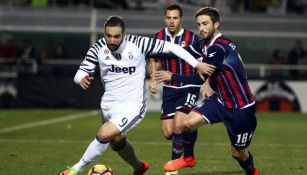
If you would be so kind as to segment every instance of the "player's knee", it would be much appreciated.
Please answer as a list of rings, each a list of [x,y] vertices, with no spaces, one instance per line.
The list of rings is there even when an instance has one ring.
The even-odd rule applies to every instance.
[[[168,140],[172,140],[173,132],[172,130],[167,129],[163,129],[163,133],[164,137]]]
[[[189,122],[188,120],[183,120],[182,127],[182,131],[185,132],[189,132],[193,131],[193,127],[192,126]]]
[[[240,155],[238,150],[233,146],[231,146],[231,155],[234,159],[239,160],[240,160]]]
[[[126,136],[124,135],[120,135],[115,137],[114,136],[111,140],[110,138],[110,143],[111,147],[114,151],[118,151],[125,147],[126,143],[127,143]]]
[[[109,142],[109,138],[106,134],[100,133],[98,133],[96,137],[100,142]]]
[[[239,149],[238,149],[233,146],[231,146],[231,152],[232,156],[234,159],[243,161],[247,159],[249,157],[249,153],[247,148]]]
[[[177,122],[177,123],[174,124],[174,133],[181,133],[182,131],[182,123]]]

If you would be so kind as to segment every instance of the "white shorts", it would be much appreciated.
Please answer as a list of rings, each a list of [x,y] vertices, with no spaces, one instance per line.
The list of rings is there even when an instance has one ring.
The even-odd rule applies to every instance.
[[[147,110],[146,102],[142,102],[144,103],[130,104],[117,104],[111,107],[106,109],[102,108],[103,119],[103,123],[110,121],[115,125],[116,125],[120,132],[123,134],[134,127],[139,123],[141,122],[144,117]]]

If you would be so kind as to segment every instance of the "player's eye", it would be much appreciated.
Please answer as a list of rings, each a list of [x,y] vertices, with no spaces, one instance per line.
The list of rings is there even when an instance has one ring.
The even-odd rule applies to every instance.
[[[120,38],[121,35],[115,35],[114,38]]]

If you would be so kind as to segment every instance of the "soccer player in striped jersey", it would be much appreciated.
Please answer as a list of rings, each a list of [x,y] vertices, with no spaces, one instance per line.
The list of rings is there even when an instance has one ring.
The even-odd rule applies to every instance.
[[[165,138],[172,141],[172,149],[171,159],[177,159],[181,157],[182,153],[185,154],[185,157],[190,157],[191,166],[195,166],[194,146],[197,136],[197,131],[191,133],[190,136],[191,141],[188,149],[183,153],[182,132],[182,122],[184,117],[189,113],[192,108],[194,108],[199,97],[200,85],[196,85],[192,83],[183,83],[176,81],[164,81],[162,99],[162,105],[161,107],[162,113],[160,117],[162,126],[162,131]],[[182,8],[178,5],[170,5],[164,9],[164,19],[166,27],[162,29],[153,36],[160,40],[168,41],[179,45],[183,47],[189,45],[196,43],[199,40],[197,35],[191,31],[182,27],[183,21],[183,13]],[[183,60],[175,57],[169,58],[161,57],[158,59],[152,58],[150,61],[150,74],[151,74],[157,71],[159,64],[159,59],[161,62],[161,69],[173,73],[171,74],[186,75],[196,74],[196,71],[193,67]],[[154,95],[157,91],[157,83],[155,80],[151,79],[149,86],[149,90]],[[178,172],[173,172],[171,173],[175,174]],[[166,174],[171,174],[168,171]]]
[[[245,175],[259,175],[259,171],[254,166],[253,156],[248,149],[252,139],[257,123],[255,112],[255,102],[254,97],[250,90],[245,71],[243,62],[234,43],[226,38],[219,32],[220,26],[220,16],[219,12],[216,8],[206,7],[198,10],[195,16],[196,23],[198,27],[202,40],[197,43],[186,48],[190,53],[196,57],[202,56],[205,63],[211,64],[216,66],[214,73],[208,77],[210,85],[215,92],[215,94],[203,100],[201,104],[194,108],[183,121],[183,128],[184,132],[183,136],[184,144],[188,137],[185,133],[191,132],[203,125],[223,122],[228,134],[232,146],[230,146],[232,157],[237,160],[240,165],[245,171]],[[189,166],[181,159],[168,161],[163,167],[165,171],[173,171]]]
[[[97,134],[95,139],[90,143],[87,149],[79,161],[70,168],[58,174],[61,175],[79,175],[82,169],[89,163],[93,161],[107,150],[109,143],[113,150],[117,152],[120,157],[133,167],[135,175],[143,175],[149,167],[148,162],[142,161],[137,156],[131,143],[126,138],[126,132],[136,126],[144,117],[146,112],[145,85],[146,63],[145,58],[151,55],[171,52],[184,59],[190,64],[201,72],[207,74],[211,74],[215,67],[198,61],[181,47],[177,45],[159,40],[150,38],[125,34],[125,24],[121,17],[115,16],[111,16],[106,20],[104,28],[105,33],[104,37],[100,39],[89,49],[74,78],[75,83],[79,84],[84,90],[88,89],[93,79],[92,74],[94,73],[96,66],[99,66],[101,78],[103,82],[105,91],[102,97],[101,102],[102,117],[103,123]]]

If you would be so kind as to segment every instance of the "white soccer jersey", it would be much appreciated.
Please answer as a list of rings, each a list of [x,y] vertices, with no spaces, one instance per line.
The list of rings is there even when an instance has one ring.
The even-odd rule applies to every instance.
[[[115,103],[122,102],[127,104],[132,103],[143,103],[145,100],[145,85],[146,63],[145,58],[149,55],[158,54],[164,52],[172,52],[178,56],[182,57],[194,67],[195,67],[198,62],[192,57],[183,51],[183,49],[177,49],[181,46],[172,45],[168,42],[163,41],[146,37],[131,35],[126,35],[118,50],[111,52],[106,45],[105,37],[99,40],[90,48],[81,64],[77,73],[74,79],[76,83],[80,83],[81,79],[86,75],[93,74],[97,65],[100,65],[100,75],[105,87],[105,92],[102,98],[101,105],[106,107],[114,104]]]

